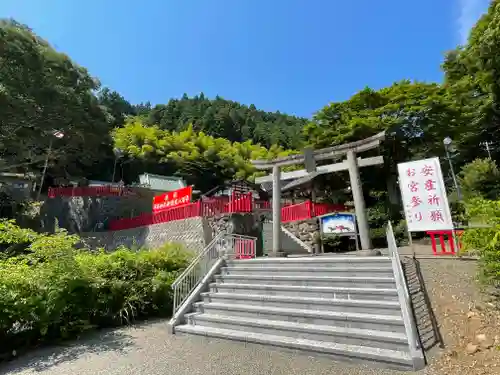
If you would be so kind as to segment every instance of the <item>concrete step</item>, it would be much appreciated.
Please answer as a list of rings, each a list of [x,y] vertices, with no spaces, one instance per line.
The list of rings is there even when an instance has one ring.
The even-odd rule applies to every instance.
[[[401,316],[401,311],[399,302],[395,301],[380,301],[366,300],[340,299],[305,297],[291,296],[279,296],[227,293],[217,293],[209,292],[207,293],[202,293],[203,302],[207,303],[240,304],[250,304],[254,306],[268,306],[284,308],[305,309],[328,311],[333,311],[355,313],[369,313],[373,314]]]
[[[273,285],[243,284],[231,283],[227,281],[223,283],[210,283],[210,292],[246,294],[260,295],[305,297],[320,298],[345,299],[368,300],[398,301],[398,296],[396,288],[379,288],[365,287],[361,288],[322,286],[318,287],[290,285]]]
[[[404,351],[408,351],[408,341],[406,335],[402,333],[386,332],[358,329],[346,327],[340,327],[319,325],[259,319],[254,319],[231,316],[193,313],[186,316],[188,323],[192,325],[252,332],[257,333],[269,334],[277,336],[288,336],[303,339],[331,342],[350,345],[360,345],[388,349]]]
[[[360,277],[338,276],[299,276],[249,275],[232,273],[231,275],[216,275],[216,281],[222,283],[228,282],[238,284],[276,285],[291,285],[314,286],[356,287],[371,287],[390,288],[395,287],[395,281],[393,277]]]
[[[221,271],[222,275],[230,275],[234,274],[247,275],[277,275],[300,276],[305,276],[309,275],[314,276],[343,276],[392,277],[393,275],[393,271],[391,265],[383,265],[376,267],[371,267],[363,266],[357,267],[353,266],[343,267],[312,267],[306,264],[302,267],[298,265],[282,267],[235,266],[223,267]]]
[[[371,363],[375,362],[384,367],[399,369],[412,369],[412,357],[407,353],[402,351],[398,351],[355,345],[351,345],[281,336],[243,331],[237,331],[228,329],[214,328],[202,326],[183,325],[176,327],[176,332],[180,332],[225,339],[235,340],[250,343],[269,345],[290,349],[325,354],[336,360],[350,361],[360,363]]]
[[[345,327],[386,331],[404,333],[405,329],[402,317],[391,315],[382,315],[328,311],[305,309],[273,307],[269,306],[256,306],[249,304],[221,303],[210,303],[198,302],[194,304],[196,312],[207,313],[213,315],[227,315],[239,317],[256,318],[273,320],[286,321],[301,323],[323,325],[331,325],[341,327]]]
[[[325,267],[329,268],[334,267],[342,268],[349,267],[376,267],[382,265],[392,267],[391,259],[386,256],[324,256],[310,256],[285,258],[279,257],[262,257],[245,260],[230,260],[226,263],[228,267],[248,267],[252,266],[259,267],[295,267],[299,266],[314,267]]]

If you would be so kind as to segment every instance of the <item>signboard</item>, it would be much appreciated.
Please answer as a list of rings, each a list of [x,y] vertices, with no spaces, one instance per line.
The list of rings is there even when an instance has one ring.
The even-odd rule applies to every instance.
[[[324,235],[333,234],[342,236],[345,235],[356,235],[357,231],[356,226],[356,216],[352,213],[334,213],[326,215],[320,217],[320,222],[321,234]]]
[[[187,204],[191,201],[192,193],[192,186],[188,186],[180,189],[162,194],[153,198],[153,213],[159,212],[163,210]]]
[[[430,158],[421,160],[398,164],[399,183],[401,191],[406,220],[409,232],[414,232],[432,230],[453,230],[453,224],[439,160],[439,158]]]

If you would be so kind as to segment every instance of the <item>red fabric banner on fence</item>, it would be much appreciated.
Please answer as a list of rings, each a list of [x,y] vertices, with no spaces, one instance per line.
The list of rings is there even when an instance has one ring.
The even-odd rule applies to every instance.
[[[192,196],[192,186],[188,186],[180,189],[162,194],[153,198],[153,213],[155,213],[168,209],[183,205],[190,203]]]

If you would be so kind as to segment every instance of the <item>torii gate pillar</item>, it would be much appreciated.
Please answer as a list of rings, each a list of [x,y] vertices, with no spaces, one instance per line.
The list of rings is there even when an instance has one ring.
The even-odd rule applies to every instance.
[[[273,230],[273,254],[275,257],[280,250],[281,252],[281,169],[279,165],[274,165],[272,169],[273,192],[272,207],[272,214],[273,222],[272,226]]]
[[[360,177],[358,162],[355,152],[352,149],[347,152],[347,160],[350,183],[354,203],[358,226],[358,232],[360,237],[361,247],[363,249],[372,249],[372,244],[369,231],[368,219],[366,213],[366,207]]]

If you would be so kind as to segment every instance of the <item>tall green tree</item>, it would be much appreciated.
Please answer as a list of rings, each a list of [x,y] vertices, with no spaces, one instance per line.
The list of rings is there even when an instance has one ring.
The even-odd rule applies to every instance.
[[[462,147],[461,151],[463,162],[471,161],[477,157],[486,155],[479,155],[481,142],[492,142],[492,155],[495,160],[499,160],[500,154],[500,0],[493,0],[486,14],[481,17],[471,32],[467,44],[447,53],[443,67],[445,74],[445,82],[454,95],[455,99],[463,114],[467,117],[469,126],[461,133],[460,138]]]
[[[69,57],[54,50],[47,42],[36,35],[27,27],[11,20],[0,20],[0,159],[5,168],[17,167],[38,169],[46,156],[48,146],[52,142],[51,165],[61,173],[78,174],[99,159],[100,146],[103,138],[108,134],[111,119],[108,113],[99,103],[93,93],[99,88],[99,82],[88,74],[87,70],[72,62]],[[53,129],[64,133],[63,140],[52,137]]]

